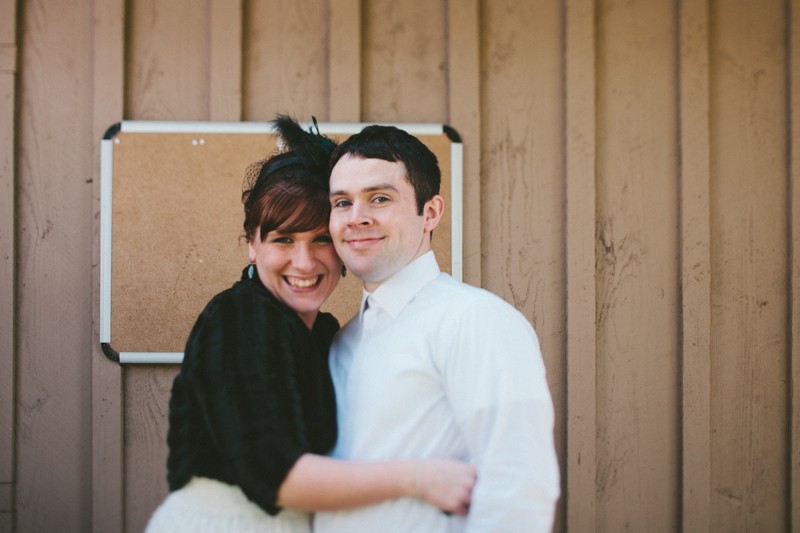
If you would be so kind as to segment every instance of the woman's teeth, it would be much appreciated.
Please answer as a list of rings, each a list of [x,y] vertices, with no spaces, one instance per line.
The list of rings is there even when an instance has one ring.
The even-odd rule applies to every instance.
[[[302,279],[291,277],[286,277],[287,281],[291,286],[299,288],[308,288],[316,285],[319,280],[319,277],[308,279]]]

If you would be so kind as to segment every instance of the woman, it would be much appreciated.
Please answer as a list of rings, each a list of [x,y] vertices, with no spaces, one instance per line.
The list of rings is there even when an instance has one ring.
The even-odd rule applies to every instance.
[[[319,134],[308,133],[286,116],[274,121],[287,151],[251,166],[246,177],[243,198],[245,214],[244,227],[251,262],[236,285],[214,297],[201,314],[189,336],[181,369],[174,381],[170,403],[168,478],[171,493],[150,520],[147,531],[283,531],[297,533],[310,531],[310,511],[343,509],[401,497],[418,497],[451,513],[466,514],[475,477],[474,467],[450,460],[399,460],[376,463],[351,463],[324,457],[336,440],[335,399],[327,364],[327,351],[339,325],[332,315],[318,311],[345,272],[329,236],[328,157],[335,143]]]

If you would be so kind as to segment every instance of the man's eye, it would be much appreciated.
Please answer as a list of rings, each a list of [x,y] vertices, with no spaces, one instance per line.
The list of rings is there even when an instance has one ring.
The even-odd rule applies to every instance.
[[[349,201],[342,199],[333,202],[333,206],[334,208],[341,207],[347,207],[351,205]]]
[[[372,200],[376,203],[384,203],[390,201],[390,198],[386,196],[377,196]]]

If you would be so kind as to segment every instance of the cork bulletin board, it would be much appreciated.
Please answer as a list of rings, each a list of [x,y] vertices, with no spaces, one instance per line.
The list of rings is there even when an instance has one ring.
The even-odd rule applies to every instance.
[[[244,174],[249,164],[274,154],[276,147],[269,123],[241,122],[181,122],[125,121],[111,126],[101,142],[100,343],[107,357],[121,363],[180,363],[190,329],[209,299],[238,280],[248,262],[247,244],[243,237],[241,193]],[[395,124],[421,139],[437,156],[442,172],[442,195],[445,201],[445,215],[434,233],[433,246],[441,268],[461,280],[462,242],[462,146],[455,130],[440,124]],[[360,282],[352,274],[343,279],[323,309],[336,315],[343,325],[357,310],[361,292]],[[347,123],[320,123],[320,132],[340,142],[367,124]]]

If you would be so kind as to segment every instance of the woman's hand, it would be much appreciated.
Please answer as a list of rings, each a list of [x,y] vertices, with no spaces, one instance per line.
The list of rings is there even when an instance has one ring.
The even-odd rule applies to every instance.
[[[416,496],[448,513],[452,513],[463,516],[468,514],[471,498],[471,494],[477,478],[477,469],[474,465],[451,459],[428,459],[417,461],[416,466],[415,490]]]

